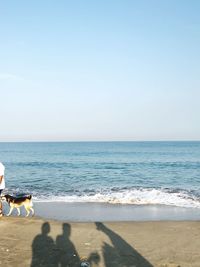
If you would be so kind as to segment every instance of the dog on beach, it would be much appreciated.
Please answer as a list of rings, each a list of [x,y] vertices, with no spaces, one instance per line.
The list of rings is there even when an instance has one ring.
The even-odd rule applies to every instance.
[[[32,195],[28,195],[17,197],[12,196],[8,194],[7,194],[3,196],[2,195],[1,199],[9,204],[10,208],[10,210],[7,216],[10,216],[14,208],[17,208],[18,214],[19,217],[20,213],[20,207],[24,206],[24,207],[26,211],[26,218],[30,213],[31,210],[32,212],[32,217],[34,214],[34,212],[32,200]]]

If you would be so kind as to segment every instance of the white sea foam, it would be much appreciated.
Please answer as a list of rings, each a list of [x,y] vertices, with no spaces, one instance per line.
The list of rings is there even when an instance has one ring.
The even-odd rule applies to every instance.
[[[200,208],[200,198],[193,196],[192,198],[187,192],[171,192],[166,190],[152,189],[128,189],[124,190],[120,190],[119,192],[103,192],[90,195],[85,194],[80,196],[75,195],[55,196],[42,196],[34,197],[35,201],[46,202],[67,202],[71,203],[76,202],[86,202],[120,204],[146,205],[152,204],[163,205],[167,205],[183,207],[194,208]]]

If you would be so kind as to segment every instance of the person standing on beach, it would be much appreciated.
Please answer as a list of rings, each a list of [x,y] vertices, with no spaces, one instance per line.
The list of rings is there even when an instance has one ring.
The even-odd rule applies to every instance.
[[[3,190],[4,188],[5,190],[5,180],[4,175],[5,169],[4,165],[0,162],[0,196],[1,198],[1,194]],[[0,199],[0,217],[2,217],[2,203]]]

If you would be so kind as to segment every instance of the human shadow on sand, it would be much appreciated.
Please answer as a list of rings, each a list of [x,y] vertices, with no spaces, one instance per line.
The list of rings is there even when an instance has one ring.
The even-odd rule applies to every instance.
[[[70,266],[76,267],[80,266],[81,262],[80,256],[78,254],[74,245],[70,239],[71,232],[71,228],[70,224],[66,223],[63,223],[63,231],[62,235],[57,236],[56,241],[56,246],[58,250],[59,254],[59,267],[63,267]],[[98,253],[94,252],[92,253],[91,253],[87,259],[87,263],[88,261],[92,267],[92,263],[98,264],[100,260]]]
[[[58,256],[57,253],[55,244],[53,239],[49,236],[48,235],[50,231],[50,224],[46,221],[42,226],[41,230],[41,234],[38,234],[34,239],[32,245],[32,258],[31,267],[54,267],[58,266],[57,263]]]
[[[112,244],[112,246],[104,241],[103,250],[103,254],[105,265],[107,267],[152,267],[154,266],[150,263],[139,253],[131,246],[121,237],[116,233],[107,227],[102,223],[97,222],[96,224],[97,230],[101,231],[108,236]]]
[[[42,226],[41,233],[34,238],[32,245],[32,260],[31,267],[79,267],[82,261],[73,243],[70,239],[71,231],[71,225],[67,223],[63,223],[63,233],[60,235],[58,235],[55,242],[48,234],[50,233],[50,224],[46,221]],[[91,267],[94,263],[98,265],[100,258],[99,254],[95,252],[92,252],[87,259]]]

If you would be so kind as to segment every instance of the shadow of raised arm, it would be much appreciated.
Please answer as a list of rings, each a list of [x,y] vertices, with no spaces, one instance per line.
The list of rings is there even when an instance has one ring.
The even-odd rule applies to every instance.
[[[97,221],[96,226],[97,230],[101,231],[106,234],[109,238],[112,244],[112,246],[111,246],[105,242],[103,248],[103,253],[106,267],[130,267],[134,266],[141,267],[152,267],[154,266],[150,263],[125,240],[119,235],[110,229],[102,223],[98,222]]]

